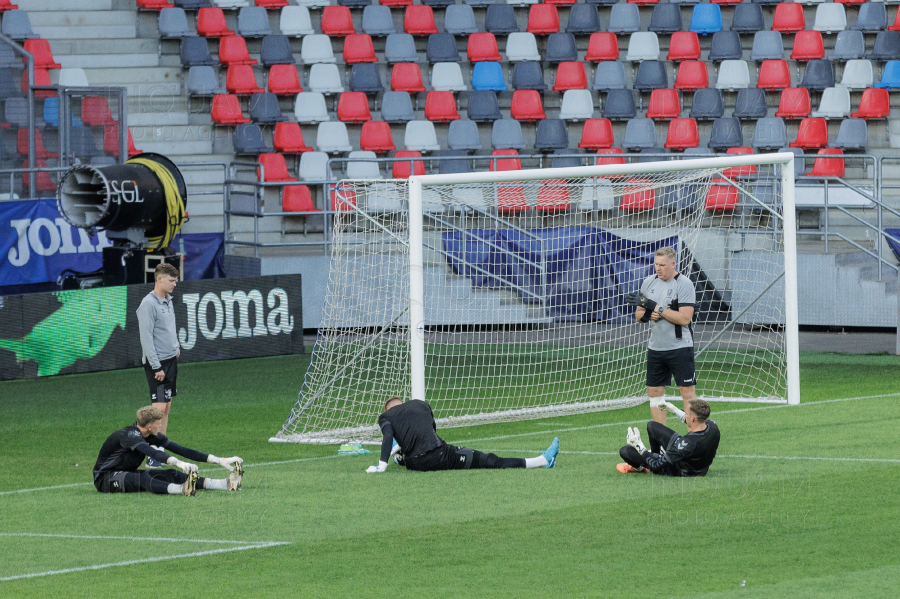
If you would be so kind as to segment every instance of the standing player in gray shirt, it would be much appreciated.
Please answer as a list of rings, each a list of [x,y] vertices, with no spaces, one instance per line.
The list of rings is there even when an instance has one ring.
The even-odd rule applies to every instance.
[[[177,359],[180,354],[180,347],[177,335],[172,294],[176,286],[179,272],[172,264],[162,263],[155,268],[155,287],[142,301],[137,311],[142,351],[143,355],[142,360],[150,391],[152,406],[160,410],[163,415],[159,432],[166,434],[171,398],[176,396]],[[147,467],[158,468],[163,466],[148,456]]]
[[[647,388],[652,419],[661,424],[666,423],[665,390],[675,376],[675,383],[680,389],[686,413],[690,401],[696,399],[696,380],[691,322],[695,309],[695,291],[691,280],[676,271],[676,253],[672,247],[663,247],[656,251],[654,257],[655,274],[646,278],[639,291],[626,295],[626,303],[635,307],[635,317],[641,323],[650,323],[651,330],[647,356]]]

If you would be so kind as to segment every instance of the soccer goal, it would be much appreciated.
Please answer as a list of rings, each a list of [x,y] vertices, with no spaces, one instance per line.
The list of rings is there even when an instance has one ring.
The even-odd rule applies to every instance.
[[[502,171],[418,176],[405,180],[343,180],[335,187],[335,204],[343,210],[334,218],[334,242],[323,320],[301,391],[285,424],[271,441],[314,443],[378,440],[375,421],[387,397],[427,399],[442,427],[538,418],[628,407],[646,401],[646,354],[649,326],[635,321],[634,310],[623,299],[653,273],[654,251],[667,245],[676,249],[679,273],[693,281],[697,298],[693,331],[699,396],[711,401],[799,403],[793,154],[782,153],[633,164],[615,163],[583,167]]]

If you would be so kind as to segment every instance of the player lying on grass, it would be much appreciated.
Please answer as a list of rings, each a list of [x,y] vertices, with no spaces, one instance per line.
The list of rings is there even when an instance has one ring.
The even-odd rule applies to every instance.
[[[627,445],[621,448],[620,453],[625,462],[618,464],[617,468],[621,473],[642,472],[650,471],[655,474],[680,477],[705,476],[715,456],[720,438],[719,430],[715,422],[708,419],[710,412],[709,404],[705,400],[693,399],[686,403],[686,410],[682,411],[669,402],[664,402],[662,408],[681,418],[687,426],[689,432],[684,436],[653,420],[648,422],[647,429],[651,446],[649,452],[642,442],[638,429],[629,427],[626,439]]]
[[[111,493],[150,492],[158,494],[180,494],[194,496],[197,488],[212,490],[240,490],[243,473],[241,457],[221,458],[179,445],[165,437],[160,431],[164,415],[157,407],[145,406],[138,410],[135,424],[115,431],[104,442],[93,470],[94,484],[99,492]],[[166,449],[187,459],[221,465],[232,472],[224,479],[199,478],[196,464],[185,462],[156,449],[150,445]],[[137,470],[145,457],[151,457],[164,464],[174,466],[178,470]]]
[[[558,438],[554,438],[552,444],[542,455],[532,458],[501,458],[492,453],[487,454],[467,448],[449,445],[436,434],[436,425],[431,407],[426,401],[412,400],[404,403],[399,397],[392,397],[385,404],[384,411],[377,420],[383,436],[379,465],[367,468],[366,473],[385,472],[390,455],[395,454],[395,460],[410,470],[427,471],[480,468],[554,468],[559,446]]]

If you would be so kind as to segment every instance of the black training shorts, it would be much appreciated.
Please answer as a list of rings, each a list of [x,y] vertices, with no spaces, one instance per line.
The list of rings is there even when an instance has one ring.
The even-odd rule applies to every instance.
[[[687,387],[696,385],[696,378],[693,347],[688,347],[665,351],[647,350],[647,387],[665,387],[671,384],[673,375],[675,379],[675,384],[679,387]]]
[[[176,387],[177,371],[177,356],[166,360],[161,360],[160,364],[165,376],[162,382],[155,379],[155,372],[147,361],[143,364],[150,392],[151,403],[167,403],[171,401],[171,398],[177,395]]]

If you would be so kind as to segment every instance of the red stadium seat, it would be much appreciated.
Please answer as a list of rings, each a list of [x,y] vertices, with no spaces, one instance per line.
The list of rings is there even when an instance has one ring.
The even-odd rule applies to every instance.
[[[398,179],[407,179],[410,175],[410,163],[413,162],[415,175],[425,175],[425,167],[423,161],[397,161],[392,164],[392,177]],[[393,158],[415,158],[423,156],[420,151],[402,150],[394,153]]]
[[[539,185],[535,206],[535,210],[546,213],[555,213],[568,210],[570,206],[570,199],[568,182],[562,178],[555,180],[542,180]]]
[[[851,114],[852,118],[875,119],[885,119],[889,117],[890,111],[890,101],[888,89],[874,88],[868,88],[863,91],[861,101],[859,106],[859,110]]]
[[[527,26],[527,31],[536,35],[547,35],[551,33],[559,32],[560,25],[557,8],[551,4],[534,4],[530,7]]]
[[[219,60],[220,64],[229,65],[253,65],[257,64],[257,60],[250,58],[245,39],[240,36],[228,36],[220,38],[219,47]]]
[[[656,120],[668,120],[678,118],[681,111],[681,103],[676,89],[653,89],[652,90],[646,114],[647,117]]]
[[[553,91],[564,91],[572,89],[587,89],[587,77],[584,62],[563,62],[559,63],[556,71],[556,75],[553,87]]]
[[[425,90],[419,66],[417,63],[395,63],[392,69],[391,78],[391,91],[424,92]]]
[[[163,8],[169,8],[174,7],[174,4],[169,3],[168,0],[137,0],[137,8],[141,10],[155,10],[159,11]],[[9,4],[7,0],[2,0],[0,3],[0,12],[17,8],[17,6]]]
[[[48,171],[35,172],[36,187],[36,191],[55,191],[58,187],[52,180]],[[23,189],[29,189],[30,173],[22,172],[22,185]],[[35,163],[37,168],[47,168],[46,160],[36,158]],[[23,165],[25,169],[29,168],[29,160],[24,160]]]
[[[640,6],[654,5],[659,3],[659,0],[627,0],[628,3],[636,4]]]
[[[55,62],[48,40],[44,39],[36,38],[34,39],[28,39],[24,41],[23,46],[25,50],[33,54],[34,58],[34,66],[37,68],[52,69],[60,69],[61,65]],[[23,55],[23,61],[27,66],[27,60]]]
[[[360,139],[361,150],[372,151],[380,153],[396,150],[395,145],[392,140],[392,136],[390,127],[388,123],[383,121],[370,121],[363,124]]]
[[[596,165],[617,165],[626,163],[625,157],[621,156],[615,156],[615,154],[622,154],[623,150],[620,148],[613,148],[612,147],[602,150],[598,150],[595,162]]]
[[[427,119],[431,121],[446,122],[457,120],[461,118],[458,112],[456,102],[452,92],[448,91],[431,91],[426,95],[425,110],[425,115]]]
[[[760,67],[757,88],[768,90],[782,90],[791,87],[791,83],[790,70],[787,61],[780,59],[769,59],[763,61]]]
[[[797,147],[805,150],[812,149],[822,148],[826,146],[828,142],[827,120],[823,118],[804,118],[800,123],[797,139],[789,144],[789,147]]]
[[[218,37],[234,36],[235,32],[227,27],[223,10],[218,7],[204,7],[199,9],[197,16],[197,31],[199,35],[206,37]]]
[[[34,68],[34,86],[51,86],[52,84],[48,69],[42,68]],[[57,92],[53,90],[34,90],[34,98],[42,98],[55,97],[57,96]],[[27,93],[28,81],[28,72],[27,69],[23,71],[22,78],[22,86],[21,90],[23,93]]]
[[[372,39],[368,34],[349,34],[344,41],[343,58],[345,63],[350,64],[376,62],[378,61],[375,52]]]
[[[316,208],[313,202],[308,186],[304,185],[292,185],[283,187],[282,196],[282,212],[316,212],[321,210]]]
[[[296,178],[290,175],[288,171],[285,159],[283,155],[279,153],[261,153],[258,158],[258,162],[263,166],[263,173],[261,176],[259,167],[257,170],[257,177],[262,182],[297,182]]]
[[[808,117],[811,110],[811,102],[808,88],[796,88],[790,87],[783,90],[780,100],[779,107],[775,114],[776,117],[791,119],[800,119]]]
[[[620,209],[627,211],[640,211],[653,209],[655,204],[655,193],[652,188],[646,189],[635,186],[630,187],[626,186],[621,200]],[[652,179],[642,178],[629,178],[625,183],[640,184],[647,184],[652,183]]]
[[[379,4],[393,8],[404,7],[409,6],[413,4],[413,0],[379,0]]]
[[[694,60],[699,60],[701,51],[698,33],[691,31],[678,31],[671,34],[667,60],[671,61]]]
[[[240,95],[249,95],[257,93],[262,93],[266,91],[258,86],[252,66],[245,64],[236,64],[228,67],[226,78],[226,88],[228,92]]]
[[[608,119],[597,118],[599,119],[588,119],[584,124],[581,140],[577,147],[592,150],[611,148],[614,142],[614,136],[611,121]]]
[[[516,90],[513,92],[510,109],[510,116],[514,119],[522,121],[532,121],[546,119],[540,94],[537,90]]]
[[[791,60],[806,61],[824,58],[825,52],[823,38],[820,31],[810,31],[805,30],[799,31],[795,34],[791,56]]]
[[[496,184],[498,207],[498,211],[502,213],[513,213],[528,210],[523,187],[520,182],[504,182]],[[516,156],[516,158],[499,158],[490,162],[490,171],[506,171],[521,170],[521,161],[518,157],[518,151],[514,149],[497,149],[492,151],[492,156]]]
[[[791,2],[783,2],[776,5],[772,30],[784,33],[790,33],[805,30],[805,21],[803,9],[803,5]]]
[[[692,91],[709,87],[709,77],[706,62],[697,60],[686,60],[679,65],[676,78],[675,85],[675,90],[687,90]]]
[[[494,34],[489,32],[476,32],[469,36],[467,48],[467,54],[469,62],[494,61],[500,61],[502,58],[499,52],[497,43]]]
[[[834,0],[835,3],[838,3],[846,5],[857,5],[865,3],[868,0]]]
[[[364,92],[354,92],[350,91],[341,93],[338,98],[337,115],[339,120],[343,122],[357,123],[361,123],[372,120],[367,97]]]
[[[681,151],[687,148],[697,147],[699,144],[699,132],[696,120],[692,118],[675,118],[669,124],[667,138],[664,147],[668,149],[673,149]]]
[[[500,158],[492,161],[491,160],[490,171],[498,171],[521,170],[521,160],[518,158]],[[497,149],[492,151],[492,156],[518,156],[518,151],[514,149]]]
[[[737,207],[738,201],[738,190],[724,179],[714,178],[706,194],[705,203],[705,209],[720,213],[733,210]],[[719,182],[719,185],[714,184]]]
[[[710,3],[714,4],[718,4],[721,6],[731,6],[742,3],[743,0],[710,0]]]
[[[44,144],[40,128],[35,128],[35,155],[36,159],[59,158],[59,152],[50,152]],[[17,151],[21,156],[28,157],[28,128],[20,128],[17,132]]]
[[[577,0],[546,0],[545,4],[550,4],[558,6],[569,6],[577,3]]]
[[[280,153],[299,154],[313,150],[313,148],[306,145],[299,124],[295,122],[278,122],[275,126],[273,138],[273,145],[275,150]]]
[[[435,22],[432,7],[427,5],[411,5],[406,7],[404,18],[404,31],[409,34],[413,35],[424,36],[438,32]]]
[[[82,121],[89,126],[103,126],[117,124],[112,116],[109,104],[106,98],[101,96],[88,96],[82,99],[81,115]]]
[[[896,14],[894,23],[892,25],[888,26],[888,30],[891,31],[900,31],[900,10],[898,10],[897,14]]]
[[[606,32],[595,32],[590,35],[587,52],[585,60],[590,62],[611,61],[619,60],[619,48],[617,38],[614,33]]]
[[[295,95],[303,91],[299,78],[299,74],[296,66],[292,64],[279,64],[270,66],[267,85],[269,92],[279,95]]]
[[[289,5],[288,0],[255,0],[256,6],[265,8],[271,10],[284,7]]]
[[[844,159],[828,158],[816,158],[811,172],[805,175],[809,177],[844,177],[845,171]],[[831,155],[843,155],[843,151],[838,148],[823,148],[818,151],[818,156]]]
[[[757,171],[756,165],[747,165],[749,166],[733,167],[728,168],[723,171],[723,175],[728,178],[734,179],[734,177],[755,175]],[[750,147],[733,147],[728,149],[726,153],[733,155],[750,155],[755,153],[754,149]]]
[[[118,125],[104,127],[104,140],[103,145],[105,154],[111,156],[118,158],[119,154],[119,130]],[[129,158],[142,153],[140,149],[136,149],[130,128],[127,131],[127,152]]]
[[[345,212],[348,211],[355,211],[357,202],[356,194],[351,185],[344,185],[338,184],[331,192],[332,210]]]
[[[336,37],[343,37],[355,33],[351,12],[348,6],[331,5],[323,8],[321,19],[321,28],[323,34]]]

